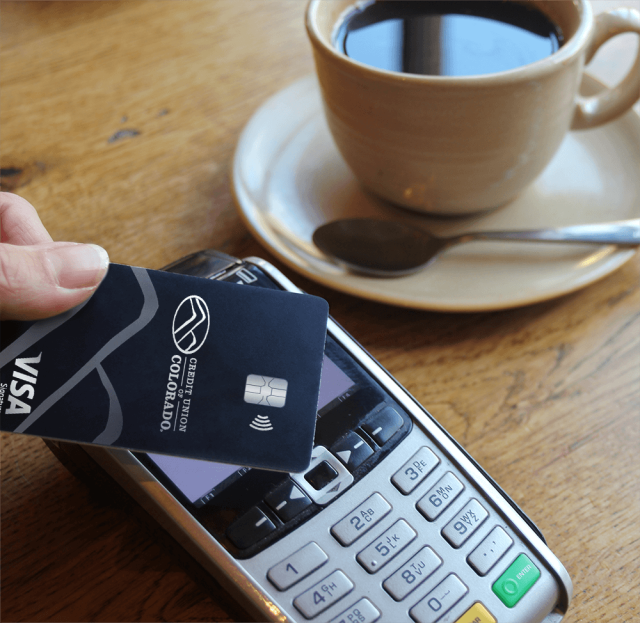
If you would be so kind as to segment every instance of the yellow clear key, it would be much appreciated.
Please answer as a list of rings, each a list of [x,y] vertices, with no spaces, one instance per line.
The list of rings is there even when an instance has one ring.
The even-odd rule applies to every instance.
[[[496,620],[481,602],[477,602],[458,619],[455,623],[496,623]]]

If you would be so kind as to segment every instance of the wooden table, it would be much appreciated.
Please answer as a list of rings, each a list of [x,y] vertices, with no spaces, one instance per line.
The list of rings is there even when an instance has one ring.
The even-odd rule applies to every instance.
[[[1,98],[3,188],[20,194],[35,205],[54,239],[95,242],[107,248],[113,261],[158,268],[185,254],[210,246],[237,256],[260,255],[282,267],[246,230],[233,202],[228,176],[237,137],[254,110],[270,95],[314,69],[303,25],[302,0],[194,0],[169,2],[128,0],[116,2],[1,2]],[[617,272],[577,293],[524,308],[491,313],[453,314],[420,312],[364,301],[326,289],[283,269],[301,287],[328,300],[334,316],[439,419],[537,523],[573,578],[575,594],[567,621],[640,621],[640,260],[637,255]],[[206,591],[132,518],[126,507],[70,476],[39,439],[2,434],[2,621],[244,621],[244,610],[215,588]],[[618,52],[635,48],[634,38],[620,37],[597,62],[606,81],[617,71]],[[595,10],[613,5],[600,1]]]

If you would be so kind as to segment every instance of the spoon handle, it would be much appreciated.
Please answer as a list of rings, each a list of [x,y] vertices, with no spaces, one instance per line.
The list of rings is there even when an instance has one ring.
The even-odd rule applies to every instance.
[[[553,242],[565,242],[611,244],[622,246],[640,246],[640,218],[603,224],[594,224],[545,229],[516,231],[491,232],[493,231],[480,232],[459,236],[468,240],[531,240]]]

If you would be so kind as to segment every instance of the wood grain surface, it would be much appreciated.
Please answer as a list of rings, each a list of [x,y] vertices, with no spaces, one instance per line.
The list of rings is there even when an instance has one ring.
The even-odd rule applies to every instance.
[[[447,314],[412,311],[365,301],[321,287],[284,267],[250,236],[235,209],[228,174],[237,137],[255,109],[269,96],[314,69],[303,25],[303,0],[209,0],[153,1],[128,0],[103,2],[0,2],[0,102],[2,187],[33,202],[54,239],[94,242],[105,247],[115,262],[158,268],[188,253],[210,246],[237,256],[258,255],[272,262],[302,288],[329,300],[332,314],[454,435],[536,522],[572,577],[575,591],[567,622],[638,622],[640,617],[640,265],[638,255],[613,274],[577,293],[520,309],[480,314]],[[243,621],[248,615],[215,586],[204,586],[132,516],[129,506],[73,477],[37,438],[2,434],[1,620],[11,621]],[[619,70],[620,53],[635,50],[636,40],[626,35],[598,60],[606,79]],[[620,3],[594,2],[597,11]]]

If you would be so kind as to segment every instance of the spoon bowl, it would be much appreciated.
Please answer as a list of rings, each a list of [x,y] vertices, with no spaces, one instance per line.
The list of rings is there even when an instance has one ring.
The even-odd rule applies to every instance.
[[[501,240],[535,242],[613,244],[622,247],[640,246],[640,219],[597,224],[519,231],[486,231],[466,233],[451,237],[438,237],[419,227],[403,222],[363,218],[335,220],[318,227],[313,234],[313,242],[324,254],[351,271],[377,277],[391,277],[407,275],[422,269],[432,262],[445,250],[455,245],[476,240]]]

